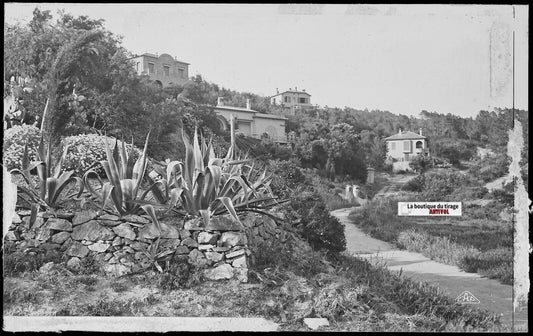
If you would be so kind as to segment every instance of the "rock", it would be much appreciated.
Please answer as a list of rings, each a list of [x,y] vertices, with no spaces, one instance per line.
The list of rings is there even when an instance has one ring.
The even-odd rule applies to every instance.
[[[234,268],[233,270],[236,278],[241,282],[245,283],[248,282],[248,269],[246,268]]]
[[[216,263],[217,262],[221,261],[223,258],[224,257],[223,254],[215,252],[205,252],[206,259]]]
[[[127,253],[132,254],[134,254],[136,252],[133,248],[129,246],[124,246],[122,250]]]
[[[149,223],[145,225],[139,230],[139,238],[142,239],[153,239],[159,237],[161,234],[158,229],[154,223]]]
[[[73,241],[70,237],[70,234],[69,237],[65,240],[61,246],[60,250],[63,252],[65,251],[72,245]]]
[[[123,245],[123,238],[119,237],[121,236],[116,236],[113,240],[111,244],[113,245],[111,246],[118,246]]]
[[[25,209],[23,210],[19,210],[17,211],[18,215],[22,217],[29,216],[31,215],[31,210]]]
[[[95,241],[92,241],[82,240],[81,243],[86,246],[92,245],[94,242]]]
[[[112,228],[113,232],[119,236],[122,237],[132,240],[134,240],[136,236],[136,235],[131,226],[127,223],[123,223],[119,225]]]
[[[181,244],[190,247],[197,247],[198,245],[198,244],[194,239],[190,238],[187,238],[183,240]]]
[[[80,258],[76,257],[73,257],[69,259],[66,265],[68,269],[76,271],[80,271],[82,267],[81,266],[81,262]]]
[[[180,237],[183,239],[190,237],[191,237],[191,234],[189,230],[180,230]]]
[[[65,242],[70,236],[70,233],[68,232],[63,231],[53,235],[50,240],[54,243],[61,244]]]
[[[117,263],[113,264],[105,264],[104,269],[105,272],[110,275],[117,276],[121,276],[129,273],[130,272],[130,268],[124,265]]]
[[[230,265],[226,264],[222,264],[214,268],[208,269],[204,271],[204,275],[207,279],[212,280],[231,279],[233,276],[233,269]]]
[[[75,213],[73,218],[72,221],[72,225],[75,226],[88,222],[91,220],[95,219],[97,216],[97,212],[89,209],[90,210],[83,210]]]
[[[206,265],[207,263],[207,261],[203,253],[196,249],[195,249],[189,253],[188,259],[190,264],[200,267],[200,268]]]
[[[111,253],[106,253],[104,257],[104,261],[109,261],[113,256],[113,254]]]
[[[120,221],[120,217],[115,215],[109,214],[105,214],[98,217],[99,220],[103,220],[118,221]]]
[[[173,225],[172,224],[160,223],[162,231],[160,236],[161,238],[178,239],[180,238],[180,234],[178,229]]]
[[[13,215],[12,222],[12,224],[18,224],[22,223],[22,220],[19,215],[15,212]]]
[[[149,248],[149,244],[148,243],[144,243],[135,241],[130,244],[130,247],[137,251],[141,251],[144,249],[142,248],[147,249]]]
[[[202,250],[204,251],[209,250],[215,247],[214,245],[210,244],[199,244],[198,246],[198,250]]]
[[[246,258],[243,254],[243,256],[237,258],[232,261],[232,266],[235,268],[247,268],[247,263]]]
[[[74,213],[72,211],[59,209],[60,210],[55,210],[52,214],[53,216],[57,218],[69,220],[69,221],[74,217]]]
[[[315,330],[322,326],[327,326],[329,325],[329,321],[325,318],[304,318],[303,320],[305,325],[307,325],[310,329]]]
[[[240,249],[226,254],[226,258],[228,259],[237,257],[245,254],[245,250],[244,249]]]
[[[130,215],[126,215],[121,218],[124,221],[136,223],[141,224],[147,224],[151,222],[151,221],[144,217],[133,214],[128,214]]]
[[[78,242],[73,242],[66,252],[67,255],[76,257],[83,258],[88,255],[89,251],[87,247],[82,244]]]
[[[70,232],[74,229],[72,229],[72,224],[68,221],[64,219],[58,218],[51,218],[45,223],[47,224],[49,229],[59,231],[66,231]]]
[[[189,252],[190,252],[188,247],[183,245],[178,247],[177,246],[175,253],[178,254],[189,254]]]
[[[54,262],[49,262],[47,263],[46,263],[39,268],[39,273],[45,274],[51,272],[53,269],[55,265]]]
[[[201,244],[214,244],[216,243],[218,238],[218,234],[214,234],[206,232],[200,232],[198,236],[198,243]]]
[[[184,230],[195,231],[200,230],[204,230],[205,225],[204,224],[201,218],[195,218],[185,222],[184,226]]]
[[[42,244],[41,243],[40,248],[47,251],[58,250],[60,249],[58,248],[62,245],[49,242],[46,242]]]
[[[217,252],[225,252],[230,250],[230,247],[226,246],[217,246],[212,249],[212,251]]]
[[[20,236],[23,238],[21,239],[27,240],[36,238],[35,237],[35,233],[34,231],[31,231],[27,232],[23,232]]]
[[[244,244],[243,236],[245,236],[241,233],[237,232],[224,232],[220,238],[220,242],[223,246],[227,246],[231,247]]]
[[[45,223],[44,225],[36,230],[36,239],[37,239],[44,242],[49,240],[51,238],[52,234],[52,232],[49,227],[49,224]]]
[[[88,248],[92,251],[100,253],[106,252],[111,245],[106,243],[104,243],[98,242],[88,246]]]
[[[222,216],[216,216],[211,219],[207,225],[205,229],[213,231],[217,230],[222,231],[239,231],[243,229],[243,225],[236,221],[228,215],[224,215]]]
[[[92,220],[88,222],[75,227],[72,233],[72,238],[75,240],[82,240],[84,239],[93,241],[100,240],[106,240],[113,239],[115,235],[112,230],[101,225],[96,220]]]

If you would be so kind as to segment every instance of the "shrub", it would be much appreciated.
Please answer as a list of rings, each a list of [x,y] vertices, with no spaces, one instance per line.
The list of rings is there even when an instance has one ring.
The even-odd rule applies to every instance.
[[[429,174],[425,175],[423,191],[421,195],[422,199],[429,202],[434,201],[444,201],[450,195],[458,188],[465,185],[469,182],[468,178],[464,174],[453,172],[449,172],[451,173]]]
[[[401,190],[405,191],[418,192],[422,192],[424,185],[425,179],[424,175],[420,175],[410,180],[401,187]]]
[[[269,169],[274,175],[271,185],[272,192],[282,199],[286,199],[300,186],[306,182],[305,176],[294,161],[281,161],[278,160],[269,162]]]
[[[25,143],[28,143],[28,153],[31,161],[36,160],[36,150],[38,146],[40,137],[40,130],[34,126],[24,124],[22,125],[15,126],[5,131],[4,135],[3,156],[4,160],[3,164],[10,170],[15,168],[19,169],[23,167],[21,166]]]
[[[297,212],[301,219],[300,226],[300,232],[306,239],[312,247],[318,250],[324,249],[328,251],[336,253],[345,250],[346,246],[346,241],[344,233],[344,227],[335,217],[331,216],[327,207],[319,194],[315,191],[311,192],[307,191],[306,192],[296,193],[290,198],[290,206]]]
[[[82,135],[71,136],[67,137],[63,140],[64,144],[70,146],[64,162],[64,166],[66,170],[73,170],[78,176],[82,176],[87,171],[91,168],[93,168],[99,176],[104,176],[104,170],[100,162],[106,160],[106,141],[109,146],[114,144],[115,139],[111,137],[94,134],[80,134]],[[134,150],[133,156],[136,158],[140,157],[141,150],[133,146]],[[125,143],[126,148],[129,153],[132,149],[132,145]],[[118,140],[119,146],[122,146],[122,141]]]

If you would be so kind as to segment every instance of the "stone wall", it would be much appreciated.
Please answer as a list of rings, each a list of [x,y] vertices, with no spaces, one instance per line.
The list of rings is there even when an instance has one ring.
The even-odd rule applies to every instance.
[[[217,216],[205,227],[199,218],[186,221],[177,218],[160,220],[161,233],[148,216],[131,215],[120,217],[108,214],[100,215],[95,210],[85,210],[75,213],[66,212],[38,213],[35,221],[30,228],[30,211],[23,210],[16,213],[4,241],[15,244],[16,248],[24,251],[30,248],[56,249],[68,256],[67,267],[74,270],[81,268],[83,258],[95,258],[101,265],[104,272],[114,275],[121,275],[145,270],[153,265],[150,255],[157,255],[159,265],[176,261],[186,261],[193,265],[203,269],[204,275],[207,279],[214,280],[236,278],[243,282],[247,282],[249,250],[247,246],[247,237],[242,226],[227,216]],[[277,232],[270,223],[259,227],[268,227],[269,232]],[[255,222],[257,216],[247,217],[247,221]]]

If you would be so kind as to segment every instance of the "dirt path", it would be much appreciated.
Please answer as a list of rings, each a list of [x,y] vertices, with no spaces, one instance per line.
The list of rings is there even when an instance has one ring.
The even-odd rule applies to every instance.
[[[475,273],[466,273],[455,266],[447,265],[434,261],[418,253],[401,250],[386,242],[371,237],[366,234],[348,219],[348,214],[356,208],[345,208],[330,212],[344,224],[347,244],[346,252],[371,261],[385,264],[391,271],[401,271],[405,275],[415,280],[427,282],[434,284],[446,295],[453,299],[457,298],[462,292],[469,291],[481,302],[476,307],[500,314],[504,323],[508,326],[509,330],[520,331],[527,330],[527,311],[518,311],[513,313],[512,304],[513,287],[502,284],[496,280],[485,278]],[[381,197],[389,196],[397,192],[404,181],[409,180],[412,176],[393,177],[390,185],[386,187],[375,196]]]

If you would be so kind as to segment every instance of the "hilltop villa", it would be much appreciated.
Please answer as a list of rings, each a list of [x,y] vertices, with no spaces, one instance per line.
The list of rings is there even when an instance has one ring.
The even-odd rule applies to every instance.
[[[270,97],[271,101],[271,104],[275,105],[279,105],[283,107],[291,108],[312,107],[310,100],[311,95],[307,93],[304,88],[302,91],[298,91],[296,87],[293,91],[291,87],[289,90],[280,93],[276,88],[277,94]]]
[[[288,143],[286,134],[285,133],[285,127],[287,118],[282,116],[262,113],[251,109],[251,104],[249,99],[247,99],[246,108],[229,106],[225,106],[221,97],[218,97],[217,105],[214,109],[223,130],[228,130],[230,126],[231,115],[233,115],[236,123],[236,130],[244,135],[259,139],[265,136],[269,138],[275,142],[284,144]]]
[[[165,53],[158,55],[147,53],[143,54],[132,59],[135,69],[139,75],[144,74],[148,75],[153,81],[163,87],[166,87],[175,84],[183,85],[189,81],[189,75],[188,71],[189,63],[178,61],[177,58]]]
[[[427,156],[429,155],[428,142],[427,138],[422,135],[422,129],[419,129],[419,134],[409,131],[403,131],[400,129],[398,134],[395,134],[384,139],[387,145],[387,160],[395,162],[404,162],[404,164],[397,164],[393,169],[397,170],[401,169],[406,170],[410,170],[409,165],[409,161],[410,161],[419,154],[422,153]]]

